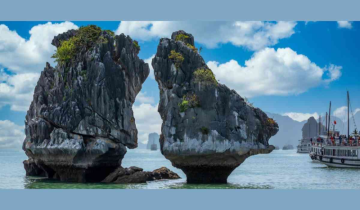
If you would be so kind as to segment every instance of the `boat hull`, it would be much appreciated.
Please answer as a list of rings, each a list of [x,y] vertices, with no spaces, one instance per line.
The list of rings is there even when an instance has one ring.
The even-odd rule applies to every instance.
[[[355,168],[360,169],[360,160],[358,159],[337,158],[333,157],[322,157],[320,161],[322,163],[328,166],[328,167],[337,168]]]

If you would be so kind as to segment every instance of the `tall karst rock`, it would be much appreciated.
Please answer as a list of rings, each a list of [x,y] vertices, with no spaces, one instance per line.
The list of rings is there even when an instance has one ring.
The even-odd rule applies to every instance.
[[[324,125],[319,125],[319,124],[314,117],[310,117],[307,121],[302,128],[302,138],[304,139],[308,139],[312,138],[314,139],[319,135],[319,131],[322,133],[326,133],[326,129]]]
[[[158,46],[156,56],[151,60],[160,91],[160,102],[158,110],[163,121],[160,141],[162,154],[172,162],[173,166],[182,169],[187,176],[187,183],[225,183],[229,174],[249,156],[261,153],[269,153],[275,148],[268,143],[269,138],[277,133],[278,125],[261,110],[250,105],[233,90],[218,82],[198,51],[194,46],[194,39],[192,35],[182,31],[173,32],[171,39],[162,38]]]
[[[123,34],[115,36],[112,31],[103,31],[95,26],[88,26],[75,30],[71,30],[55,37],[52,44],[57,47],[57,51],[54,55],[58,62],[57,66],[53,68],[47,63],[45,68],[41,75],[34,92],[33,100],[26,116],[26,137],[23,144],[23,148],[30,160],[23,161],[28,175],[35,175],[44,173],[51,178],[55,178],[65,181],[90,182],[103,180],[107,175],[120,165],[127,148],[137,148],[137,131],[132,109],[135,98],[141,89],[143,83],[149,74],[149,66],[137,56],[140,48],[137,42]]]

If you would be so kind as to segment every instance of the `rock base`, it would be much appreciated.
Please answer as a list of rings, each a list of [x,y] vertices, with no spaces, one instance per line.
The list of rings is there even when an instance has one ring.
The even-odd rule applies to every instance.
[[[26,160],[23,162],[26,173],[26,176],[30,176],[47,177],[47,178],[67,182],[77,182],[81,183],[90,182],[99,182],[106,178],[110,173],[114,171],[117,167],[112,166],[106,167],[102,166],[100,167],[80,168],[64,166],[57,166],[59,165],[52,166],[48,166],[42,163],[37,163],[32,160]]]
[[[268,148],[262,149],[251,149],[246,152],[241,153],[237,152],[233,153],[229,152],[201,155],[181,155],[165,154],[166,158],[171,161],[173,166],[182,170],[186,174],[187,178],[187,183],[192,184],[222,184],[227,183],[228,176],[250,156],[258,154],[267,154],[274,150],[274,146],[270,145]]]
[[[23,161],[25,172],[26,170],[26,176],[32,176],[47,177],[47,173],[39,166],[32,160],[27,160]]]
[[[216,166],[212,167],[206,166],[199,166],[197,167],[182,167],[181,169],[183,170],[187,177],[187,183],[192,184],[210,184],[208,183],[217,184],[225,184],[227,183],[227,179],[228,177],[236,167],[228,167]]]

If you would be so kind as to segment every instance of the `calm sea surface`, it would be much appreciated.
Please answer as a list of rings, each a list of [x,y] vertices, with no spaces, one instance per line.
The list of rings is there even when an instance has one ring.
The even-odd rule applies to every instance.
[[[21,162],[27,158],[23,151],[5,150],[0,150],[0,189],[72,189],[76,188],[87,189],[184,189],[215,189],[219,188],[238,189],[360,189],[360,170],[354,169],[338,169],[330,168],[318,163],[312,163],[307,154],[297,154],[295,150],[287,150],[289,151],[278,150],[266,155],[258,155],[250,157],[231,174],[228,179],[229,184],[207,185],[198,185],[186,184],[186,178],[183,172],[176,168],[172,167],[170,162],[163,157],[159,151],[153,151],[137,149],[128,151],[123,160],[123,167],[137,166],[149,171],[165,166],[177,173],[183,178],[179,180],[157,181],[149,182],[145,184],[92,184],[66,183],[50,181],[32,177],[25,177],[25,171]]]

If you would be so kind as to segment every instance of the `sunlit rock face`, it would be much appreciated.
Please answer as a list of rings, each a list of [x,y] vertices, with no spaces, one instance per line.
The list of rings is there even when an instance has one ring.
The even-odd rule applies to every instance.
[[[26,137],[23,144],[23,149],[29,158],[24,167],[32,170],[32,174],[39,170],[33,170],[41,168],[49,178],[55,178],[64,181],[86,182],[101,181],[110,173],[121,165],[121,161],[126,153],[126,148],[137,148],[137,131],[133,114],[132,108],[136,95],[140,92],[142,85],[149,73],[149,66],[138,57],[139,47],[130,37],[123,34],[116,36],[108,31],[102,31],[95,27],[91,35],[94,40],[91,44],[77,46],[76,54],[72,55],[71,59],[63,62],[59,62],[56,67],[52,67],[47,63],[41,75],[34,92],[33,100],[27,113],[25,125]],[[59,49],[62,43],[78,35],[79,30],[72,30],[55,37],[52,43]]]
[[[261,110],[253,107],[234,91],[217,81],[194,45],[194,39],[192,35],[182,31],[173,32],[171,39],[162,38],[159,43],[156,55],[152,61],[156,80],[160,90],[160,101],[158,110],[163,120],[160,141],[162,154],[172,162],[173,166],[182,169],[187,176],[187,183],[226,183],[231,172],[242,163],[249,156],[262,153],[269,153],[275,148],[268,143],[269,138],[278,132],[278,125]]]

